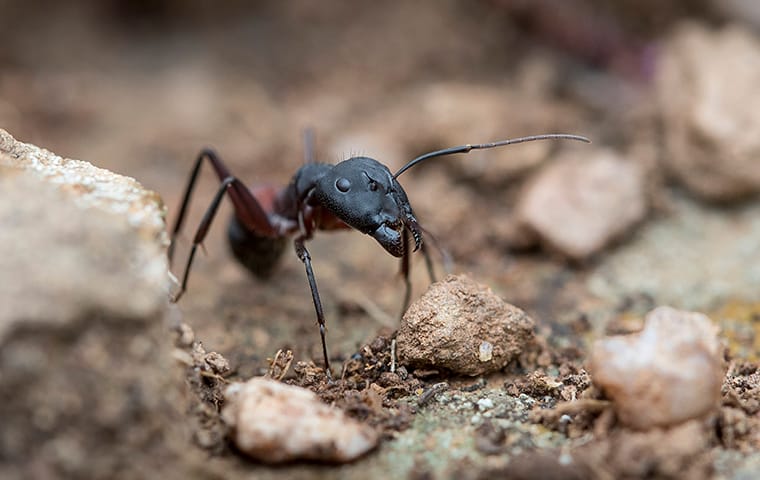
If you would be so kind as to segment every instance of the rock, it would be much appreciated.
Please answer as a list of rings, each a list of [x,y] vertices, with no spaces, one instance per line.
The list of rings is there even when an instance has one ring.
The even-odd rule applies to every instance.
[[[324,403],[312,392],[304,388],[284,384],[268,378],[258,377],[243,383],[232,384],[225,391],[226,402],[222,412],[222,418],[231,427],[233,441],[240,451],[260,461],[267,463],[278,463],[299,460],[313,460],[321,462],[350,462],[371,450],[377,445],[378,435],[372,428],[348,417],[340,410]]]
[[[93,166],[86,162],[62,158],[43,149],[16,141],[5,130],[0,130],[0,173],[4,182],[0,216],[4,228],[0,232],[0,243],[6,251],[0,258],[0,339],[20,321],[26,326],[36,322],[65,324],[74,321],[83,311],[104,308],[125,318],[146,318],[162,311],[167,303],[167,262],[165,252],[164,207],[156,194],[143,188],[135,180]]]
[[[687,24],[676,30],[663,49],[656,83],[663,124],[666,153],[663,158],[673,175],[694,193],[708,200],[723,201],[736,200],[760,191],[760,120],[756,113],[760,108],[760,97],[755,93],[760,79],[760,40],[751,32],[736,26],[727,27],[716,32],[694,24]]]
[[[155,194],[144,189],[134,180],[15,141],[7,132],[0,130],[0,277],[0,417],[0,457],[4,461],[3,472],[13,478],[112,478],[118,476],[151,477],[173,453],[175,442],[184,442],[177,420],[182,408],[179,371],[172,369],[171,344],[162,318],[167,301],[167,276],[163,236],[162,205]],[[133,456],[143,450],[146,456]]]
[[[597,444],[590,448],[607,453],[607,458],[601,463],[613,471],[612,478],[669,478],[708,479],[713,478],[711,464],[710,440],[713,433],[709,424],[694,419],[667,429],[654,429],[643,432],[620,429],[612,433],[611,437],[601,445]]]
[[[521,194],[516,208],[520,223],[537,234],[544,244],[573,259],[581,260],[597,252],[628,231],[638,222],[643,219],[647,211],[643,169],[637,163],[625,160],[611,150],[605,149],[592,150],[587,148],[568,152],[540,171]]]
[[[534,323],[522,310],[505,302],[488,288],[463,275],[450,275],[445,280],[432,284],[424,295],[411,305],[403,317],[397,336],[397,350],[400,363],[417,368],[444,368],[454,373],[475,376],[500,370],[522,353],[524,348],[532,343]]]
[[[699,313],[679,311],[669,307],[658,307],[646,316],[644,329],[638,333],[622,336],[614,336],[599,340],[594,345],[589,367],[592,379],[613,401],[619,420],[627,426],[641,430],[657,427],[674,425],[692,419],[703,417],[716,409],[720,400],[720,392],[723,376],[721,345],[717,336],[718,328],[708,317]]]
[[[593,441],[586,443],[571,452],[576,464],[592,466],[590,471],[598,473],[594,476],[590,472],[581,478],[591,478],[638,479],[642,478],[706,480],[715,478],[713,466],[715,452],[711,449],[715,435],[715,426],[709,422],[697,420],[692,420],[667,428],[655,428],[645,431],[637,431],[624,428],[615,428],[611,431],[603,434],[595,433]]]
[[[161,250],[162,244],[169,245],[164,221],[165,208],[158,194],[144,188],[134,179],[105,170],[83,161],[63,158],[37,146],[16,141],[8,132],[0,129],[0,166],[23,170],[69,194],[67,199],[82,208],[94,208],[118,216],[119,223],[124,221],[148,240],[158,240],[154,243],[146,242],[151,248]],[[165,283],[165,268],[160,264],[154,267],[161,279],[161,284]]]

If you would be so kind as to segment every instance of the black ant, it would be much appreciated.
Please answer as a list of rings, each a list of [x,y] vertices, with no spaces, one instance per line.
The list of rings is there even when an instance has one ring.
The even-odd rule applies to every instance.
[[[412,167],[430,158],[539,140],[564,139],[590,142],[583,136],[564,134],[549,134],[529,136],[482,144],[469,144],[426,153],[410,161],[394,174],[383,164],[372,158],[360,156],[350,158],[335,165],[316,163],[313,158],[312,137],[307,131],[305,146],[305,163],[295,174],[287,187],[280,189],[269,187],[248,188],[231,173],[213,150],[204,148],[198,156],[188,182],[172,233],[168,254],[170,265],[173,255],[177,236],[183,224],[194,186],[204,159],[209,160],[221,183],[195,234],[179,290],[171,301],[176,302],[186,290],[190,270],[197,247],[203,242],[225,193],[230,197],[235,210],[227,231],[232,252],[239,262],[257,277],[266,278],[271,274],[285,247],[287,238],[293,235],[296,255],[304,263],[319,326],[326,373],[329,377],[331,373],[325,338],[325,320],[309,253],[305,246],[317,230],[332,230],[352,228],[371,236],[390,254],[401,259],[401,271],[406,287],[402,313],[408,307],[411,293],[410,270],[410,239],[415,243],[412,252],[422,250],[432,282],[434,278],[431,259],[423,241],[423,229],[418,223],[404,190],[396,178]]]

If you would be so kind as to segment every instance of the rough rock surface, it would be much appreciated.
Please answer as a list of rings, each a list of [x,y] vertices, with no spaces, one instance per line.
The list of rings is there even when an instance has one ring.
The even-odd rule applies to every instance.
[[[463,275],[451,275],[442,281],[434,283],[404,314],[397,336],[397,351],[401,364],[419,368],[443,368],[454,373],[473,376],[497,371],[519,356],[534,338],[534,321],[520,309],[505,302],[488,288]]]
[[[0,166],[5,166],[26,171],[70,194],[67,198],[83,208],[91,207],[117,215],[148,239],[157,239],[164,243],[168,242],[164,220],[164,206],[157,193],[144,189],[135,179],[113,173],[84,161],[65,158],[33,145],[17,141],[5,130],[0,129]]]
[[[4,478],[115,478],[119,476],[151,476],[147,472],[157,467],[149,458],[132,458],[135,451],[169,452],[168,444],[175,438],[179,386],[171,374],[170,344],[162,317],[166,299],[166,264],[160,231],[162,209],[155,194],[144,190],[133,180],[95,168],[83,162],[67,160],[33,146],[16,142],[0,129],[0,278],[0,417],[4,422],[0,434],[0,475]]]
[[[164,251],[165,232],[162,203],[156,194],[142,188],[135,180],[93,166],[86,162],[62,158],[46,150],[14,140],[7,132],[0,130],[0,174],[5,182],[0,215],[3,219],[0,240],[6,254],[0,257],[0,274],[9,280],[0,282],[0,298],[4,306],[0,311],[0,339],[18,322],[23,321],[27,327],[32,322],[67,323],[84,311],[106,308],[122,316],[140,318],[153,315],[166,305],[167,267]]]
[[[257,377],[246,382],[230,385],[225,392],[226,402],[222,412],[223,419],[232,428],[232,439],[239,450],[264,463],[278,463],[303,459],[324,462],[349,462],[365,454],[377,445],[378,435],[372,428],[348,417],[340,410],[324,403],[312,392],[303,388],[284,384],[272,379]]]
[[[713,31],[694,24],[688,24],[675,31],[663,52],[657,85],[662,113],[666,153],[663,157],[673,174],[691,190],[703,198],[719,201],[734,200],[760,191],[760,120],[756,113],[760,108],[760,98],[757,94],[757,86],[760,81],[760,42],[753,33],[735,26]]]
[[[539,172],[537,177],[531,181],[519,199],[517,209],[520,222],[536,232],[545,244],[571,258],[582,259],[597,252],[627,231],[645,216],[647,209],[643,169],[636,163],[622,158],[611,150],[585,148],[570,151]]]
[[[723,375],[721,344],[717,336],[718,328],[708,317],[699,313],[681,311],[668,307],[658,307],[646,316],[644,330],[635,334],[610,337],[597,341],[594,346],[589,367],[593,382],[600,387],[613,400],[616,412],[621,422],[630,427],[641,430],[657,427],[673,425],[708,414],[718,406]]]

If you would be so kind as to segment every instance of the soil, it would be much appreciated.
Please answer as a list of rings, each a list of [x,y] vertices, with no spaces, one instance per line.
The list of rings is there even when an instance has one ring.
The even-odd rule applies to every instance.
[[[175,358],[183,366],[188,434],[178,459],[151,458],[151,451],[130,451],[136,463],[148,458],[156,476],[186,478],[595,478],[750,478],[760,470],[760,313],[757,246],[760,242],[760,205],[755,198],[720,207],[703,202],[672,182],[657,159],[659,126],[645,54],[686,15],[708,25],[723,22],[708,6],[677,1],[659,16],[657,2],[613,2],[598,19],[614,39],[608,53],[557,38],[548,1],[525,17],[504,1],[399,2],[385,7],[376,2],[234,2],[214,9],[201,2],[38,2],[46,8],[32,9],[27,2],[6,2],[0,33],[0,126],[21,140],[131,176],[163,196],[172,222],[196,153],[213,144],[233,173],[250,184],[286,184],[302,162],[301,131],[314,127],[318,159],[333,163],[359,151],[394,166],[432,149],[480,141],[478,124],[491,136],[500,128],[506,137],[560,130],[578,133],[625,153],[648,169],[650,215],[642,224],[590,259],[571,262],[524,239],[511,208],[530,176],[551,159],[520,163],[526,147],[511,146],[516,168],[482,182],[459,163],[492,158],[473,154],[415,168],[401,178],[418,218],[452,256],[451,272],[468,274],[535,319],[539,347],[497,373],[483,377],[456,377],[444,371],[408,369],[394,360],[394,343],[403,291],[397,263],[371,239],[356,232],[320,233],[309,245],[327,319],[329,349],[336,381],[327,383],[312,302],[302,265],[287,248],[282,263],[267,282],[252,277],[230,256],[224,239],[230,207],[225,202],[194,265],[187,293],[177,305],[167,305],[167,331],[175,333]],[[646,312],[662,303],[702,311],[721,326],[727,367],[720,410],[713,416],[668,429],[635,432],[618,425],[607,399],[593,385],[584,367],[590,342],[601,335],[637,331]],[[263,374],[314,390],[321,398],[383,432],[379,449],[349,466],[297,464],[273,468],[247,460],[229,443],[219,413],[227,383]],[[179,248],[174,273],[179,274],[196,226],[219,183],[205,168]],[[468,102],[461,85],[502,93],[509,107]],[[430,284],[421,255],[412,264],[413,301]],[[435,87],[468,113],[423,104]],[[582,20],[563,22],[563,34],[588,39]],[[577,0],[578,12],[593,11],[599,2]],[[446,262],[434,255],[439,278]],[[583,146],[556,145],[549,152]],[[438,112],[424,119],[419,112]]]

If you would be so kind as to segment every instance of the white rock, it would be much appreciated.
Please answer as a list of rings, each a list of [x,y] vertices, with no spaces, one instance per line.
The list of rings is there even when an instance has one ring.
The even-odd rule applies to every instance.
[[[96,167],[88,162],[61,157],[49,151],[30,144],[17,141],[7,132],[0,128],[0,166],[21,170],[30,173],[51,185],[56,186],[81,208],[93,208],[122,217],[145,238],[168,244],[168,240],[164,220],[165,208],[161,199],[157,194],[144,188],[135,179]]]
[[[663,158],[672,173],[694,193],[711,200],[728,201],[760,192],[760,117],[756,114],[760,108],[760,97],[757,93],[757,86],[760,81],[760,41],[754,33],[735,25],[714,31],[698,24],[687,24],[675,30],[662,52],[657,79],[658,104],[661,108],[666,152]]]
[[[231,384],[225,391],[226,403],[222,412],[223,419],[232,429],[232,437],[238,449],[259,461],[270,463],[277,463],[303,459],[327,462],[350,462],[377,446],[378,435],[372,428],[348,417],[340,410],[324,403],[312,392],[304,388],[288,385],[259,376],[244,383]]]
[[[518,201],[517,210],[520,223],[537,233],[543,243],[569,257],[576,259],[582,259],[595,253],[628,230],[643,218],[647,210],[643,170],[639,164],[622,158],[611,150],[585,148],[568,152],[540,171],[535,179],[530,182]]]
[[[162,469],[149,471],[159,479],[165,471],[176,472],[181,450],[187,447],[185,427],[182,421],[183,401],[182,374],[174,369],[164,319],[167,302],[163,210],[159,197],[128,178],[81,161],[66,159],[39,147],[15,141],[12,136],[0,128],[0,379],[0,417],[3,425],[0,431],[0,478],[145,478],[146,459],[160,458]]]
[[[104,310],[124,318],[154,318],[167,304],[167,268],[163,204],[157,194],[145,189],[135,180],[94,166],[87,162],[63,158],[39,147],[14,140],[10,134],[0,128],[0,252],[0,342],[16,328],[27,328],[31,325],[68,325],[91,312]]]
[[[724,373],[721,362],[721,345],[717,336],[718,328],[707,316],[699,313],[681,311],[668,307],[659,307],[646,316],[644,330],[634,334],[610,337],[597,341],[594,346],[589,367],[592,379],[613,400],[616,411],[621,422],[635,429],[645,430],[653,427],[675,425],[690,419],[702,417],[715,409],[719,403],[721,386]]]
[[[493,359],[493,346],[490,342],[484,341],[480,344],[479,351],[479,360],[482,362],[487,362]]]

